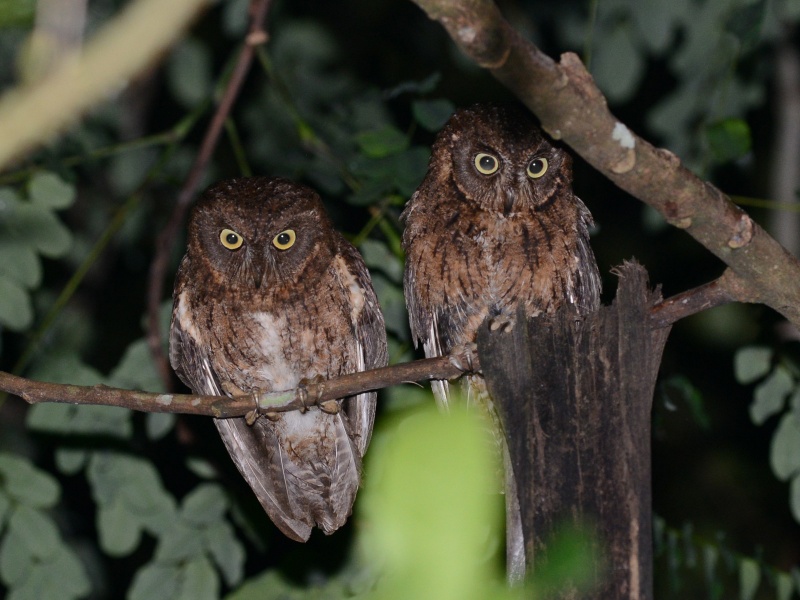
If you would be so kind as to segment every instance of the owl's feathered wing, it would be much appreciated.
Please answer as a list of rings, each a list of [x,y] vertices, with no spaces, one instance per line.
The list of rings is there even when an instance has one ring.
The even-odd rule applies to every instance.
[[[313,408],[302,414],[296,411],[282,414],[274,421],[262,416],[250,427],[243,418],[215,419],[215,424],[234,462],[277,527],[290,538],[302,542],[309,538],[313,526],[318,525],[328,535],[343,525],[350,514],[360,480],[361,461],[370,440],[376,405],[376,393],[370,392],[344,400],[344,410],[334,415]],[[385,365],[387,361],[384,321],[366,269],[360,256],[349,244],[345,248],[352,277],[359,284],[346,292],[363,295],[359,308],[351,310],[352,330],[357,349],[356,371]],[[175,301],[170,337],[170,362],[181,380],[197,394],[225,395],[206,349],[180,301],[181,295],[176,284]]]

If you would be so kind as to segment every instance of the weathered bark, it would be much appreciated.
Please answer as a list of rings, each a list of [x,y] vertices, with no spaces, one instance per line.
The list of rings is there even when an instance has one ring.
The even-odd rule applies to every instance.
[[[598,533],[593,592],[580,597],[610,599],[652,599],[652,574],[650,416],[655,382],[669,327],[653,329],[649,309],[660,300],[660,292],[648,290],[646,270],[633,262],[618,268],[620,283],[615,302],[582,320],[569,310],[528,320],[521,319],[510,332],[491,332],[484,326],[478,335],[478,350],[484,376],[504,424],[518,491],[527,561],[533,571],[544,557],[545,543],[565,522],[590,523]],[[572,590],[563,597],[575,597]]]

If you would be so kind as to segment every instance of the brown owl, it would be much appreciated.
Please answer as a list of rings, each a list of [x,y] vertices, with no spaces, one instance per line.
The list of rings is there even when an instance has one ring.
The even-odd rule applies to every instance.
[[[272,391],[291,389],[316,377],[327,378],[386,365],[387,357],[384,321],[366,268],[360,255],[332,226],[318,195],[309,188],[284,179],[256,177],[224,181],[208,189],[193,209],[189,222],[188,249],[176,277],[170,340],[170,362],[181,380],[196,394],[237,395],[255,390]],[[260,417],[250,426],[244,418],[220,419],[214,421],[234,462],[277,527],[293,540],[306,541],[315,524],[328,535],[341,526],[350,514],[360,480],[361,462],[370,440],[377,400],[374,391],[339,400],[341,411],[325,412],[314,407],[305,412],[287,412],[273,418]]]
[[[488,316],[491,327],[512,325],[520,306],[527,317],[554,311],[564,304],[572,304],[583,314],[598,309],[601,279],[589,243],[590,213],[572,190],[571,156],[545,138],[529,113],[520,106],[478,105],[455,112],[434,141],[428,172],[402,214],[406,224],[402,242],[406,255],[404,286],[414,344],[422,344],[426,357],[445,355],[475,343],[478,328]],[[506,464],[508,567],[511,580],[524,574],[524,554],[514,480],[502,434],[502,426],[479,374],[464,377],[467,402],[476,404],[492,423],[498,448]],[[439,406],[448,407],[449,391],[448,381],[431,382]]]

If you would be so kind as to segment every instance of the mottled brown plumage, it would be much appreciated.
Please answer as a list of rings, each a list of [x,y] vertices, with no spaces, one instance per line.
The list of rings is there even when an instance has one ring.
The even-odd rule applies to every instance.
[[[402,214],[406,227],[403,237],[406,260],[404,284],[413,340],[431,357],[445,355],[475,343],[478,328],[488,316],[492,327],[512,326],[520,308],[527,317],[554,311],[565,304],[573,304],[581,315],[598,308],[601,281],[589,243],[590,213],[572,191],[571,156],[545,138],[529,113],[519,106],[478,105],[454,113],[434,142],[428,172]],[[524,555],[515,486],[499,420],[480,375],[464,377],[468,404],[476,403],[493,424],[499,451],[506,461],[508,556],[510,578],[518,579],[524,571]],[[449,387],[446,381],[431,382],[439,406],[448,407]]]
[[[196,204],[189,222],[188,248],[176,278],[170,341],[170,360],[177,374],[195,393],[236,395],[254,390],[274,391],[294,388],[304,380],[326,378],[385,365],[387,360],[384,322],[363,259],[332,227],[318,195],[311,189],[287,180],[256,177],[224,181],[210,188]],[[349,516],[359,483],[362,458],[370,439],[375,410],[375,393],[364,393],[341,401],[342,411],[333,414],[316,409],[258,418],[251,427],[241,418],[214,420],[229,453],[274,523],[290,538],[305,542],[315,524],[329,534],[342,525]]]

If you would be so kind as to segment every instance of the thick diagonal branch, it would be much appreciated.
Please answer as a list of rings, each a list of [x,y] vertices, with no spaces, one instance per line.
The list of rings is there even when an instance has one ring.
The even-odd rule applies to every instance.
[[[655,147],[633,133],[609,112],[606,101],[576,54],[566,53],[557,64],[507,24],[492,0],[413,0],[433,19],[439,21],[462,50],[477,63],[486,68],[536,114],[543,126],[554,138],[562,139],[586,160],[620,187],[658,210],[672,225],[683,229],[730,267],[747,290],[742,296],[769,305],[800,327],[800,263],[717,188],[697,177],[683,166],[674,154]]]

